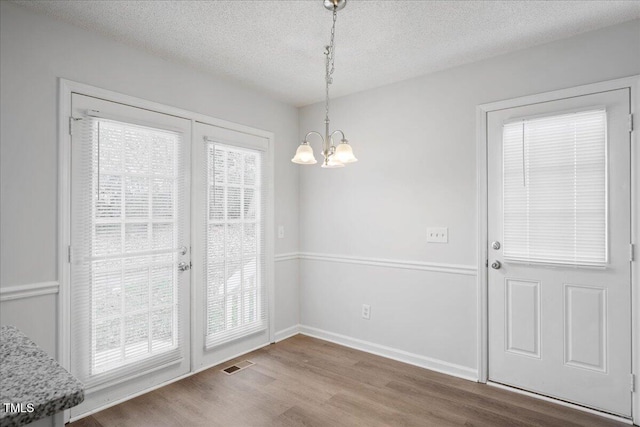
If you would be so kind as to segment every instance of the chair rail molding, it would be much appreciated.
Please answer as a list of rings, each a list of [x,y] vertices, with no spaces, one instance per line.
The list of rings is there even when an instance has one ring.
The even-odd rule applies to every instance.
[[[436,263],[408,260],[387,259],[371,257],[361,257],[357,256],[328,254],[311,252],[299,252],[275,255],[276,262],[294,259],[317,261],[352,264],[380,267],[426,271],[471,276],[476,276],[477,272],[476,266],[472,265],[451,264],[443,263]]]
[[[29,284],[19,285],[4,287],[0,287],[0,302],[16,300],[26,298],[59,293],[59,285],[57,281],[49,281],[47,282],[41,282]]]
[[[282,262],[291,260],[295,260],[299,259],[299,253],[297,252],[291,252],[289,253],[275,254],[274,257],[274,261],[277,262]]]

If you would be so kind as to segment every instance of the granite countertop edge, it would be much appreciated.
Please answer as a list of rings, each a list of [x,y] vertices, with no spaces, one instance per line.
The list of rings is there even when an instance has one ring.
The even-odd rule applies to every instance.
[[[0,427],[17,427],[54,414],[77,405],[85,399],[84,386],[54,359],[41,349],[30,339],[14,326],[2,325],[0,329],[0,380]],[[7,412],[4,403],[21,404],[23,410],[18,412]],[[33,405],[32,411],[28,412],[24,406],[28,404]]]
[[[0,427],[14,427],[23,426],[27,424],[57,413],[75,406],[82,402],[84,399],[84,390],[80,390],[72,394],[61,396],[57,399],[39,404],[34,406],[34,411],[30,413],[10,413],[5,415],[5,418],[0,419]]]

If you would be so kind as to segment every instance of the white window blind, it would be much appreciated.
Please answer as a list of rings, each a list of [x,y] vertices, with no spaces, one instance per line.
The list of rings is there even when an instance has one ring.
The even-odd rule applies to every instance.
[[[75,127],[72,152],[72,229],[71,290],[72,306],[71,321],[73,350],[72,357],[72,371],[90,388],[177,360],[181,357],[181,343],[182,337],[178,336],[178,300],[177,247],[181,239],[184,198],[184,168],[182,138],[180,133],[112,120],[84,117]]]
[[[207,184],[208,188],[206,222],[206,245],[204,265],[204,272],[206,291],[206,347],[209,348],[266,329],[266,316],[264,228],[265,208],[264,203],[266,199],[264,181],[264,152],[256,150],[237,147],[207,140]]]
[[[514,122],[505,125],[503,131],[503,172],[504,254],[505,260],[536,263],[603,266],[607,263],[607,118],[605,110],[594,110]]]

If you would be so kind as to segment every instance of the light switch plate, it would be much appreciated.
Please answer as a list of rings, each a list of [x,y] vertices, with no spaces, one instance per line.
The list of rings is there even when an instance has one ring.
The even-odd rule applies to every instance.
[[[448,243],[448,227],[428,227],[427,230],[427,242],[432,243]]]

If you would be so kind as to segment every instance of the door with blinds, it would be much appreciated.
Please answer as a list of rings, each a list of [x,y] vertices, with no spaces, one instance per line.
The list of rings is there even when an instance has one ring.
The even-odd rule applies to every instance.
[[[269,138],[202,123],[196,123],[194,130],[194,241],[194,258],[198,267],[192,272],[195,283],[195,324],[193,338],[195,369],[222,361],[269,343],[272,333],[268,319],[269,301],[268,283],[272,273],[266,247],[269,231],[266,226],[270,213],[268,208],[269,192]]]
[[[491,112],[488,116],[488,228],[489,380],[626,417],[631,415],[631,378],[630,175],[629,90],[622,89]]]
[[[70,327],[71,370],[86,386],[86,401],[72,410],[73,417],[189,372],[190,368],[189,314],[190,292],[190,220],[189,175],[191,124],[188,120],[73,93],[72,97],[71,176],[71,245],[70,249],[71,295]]]

